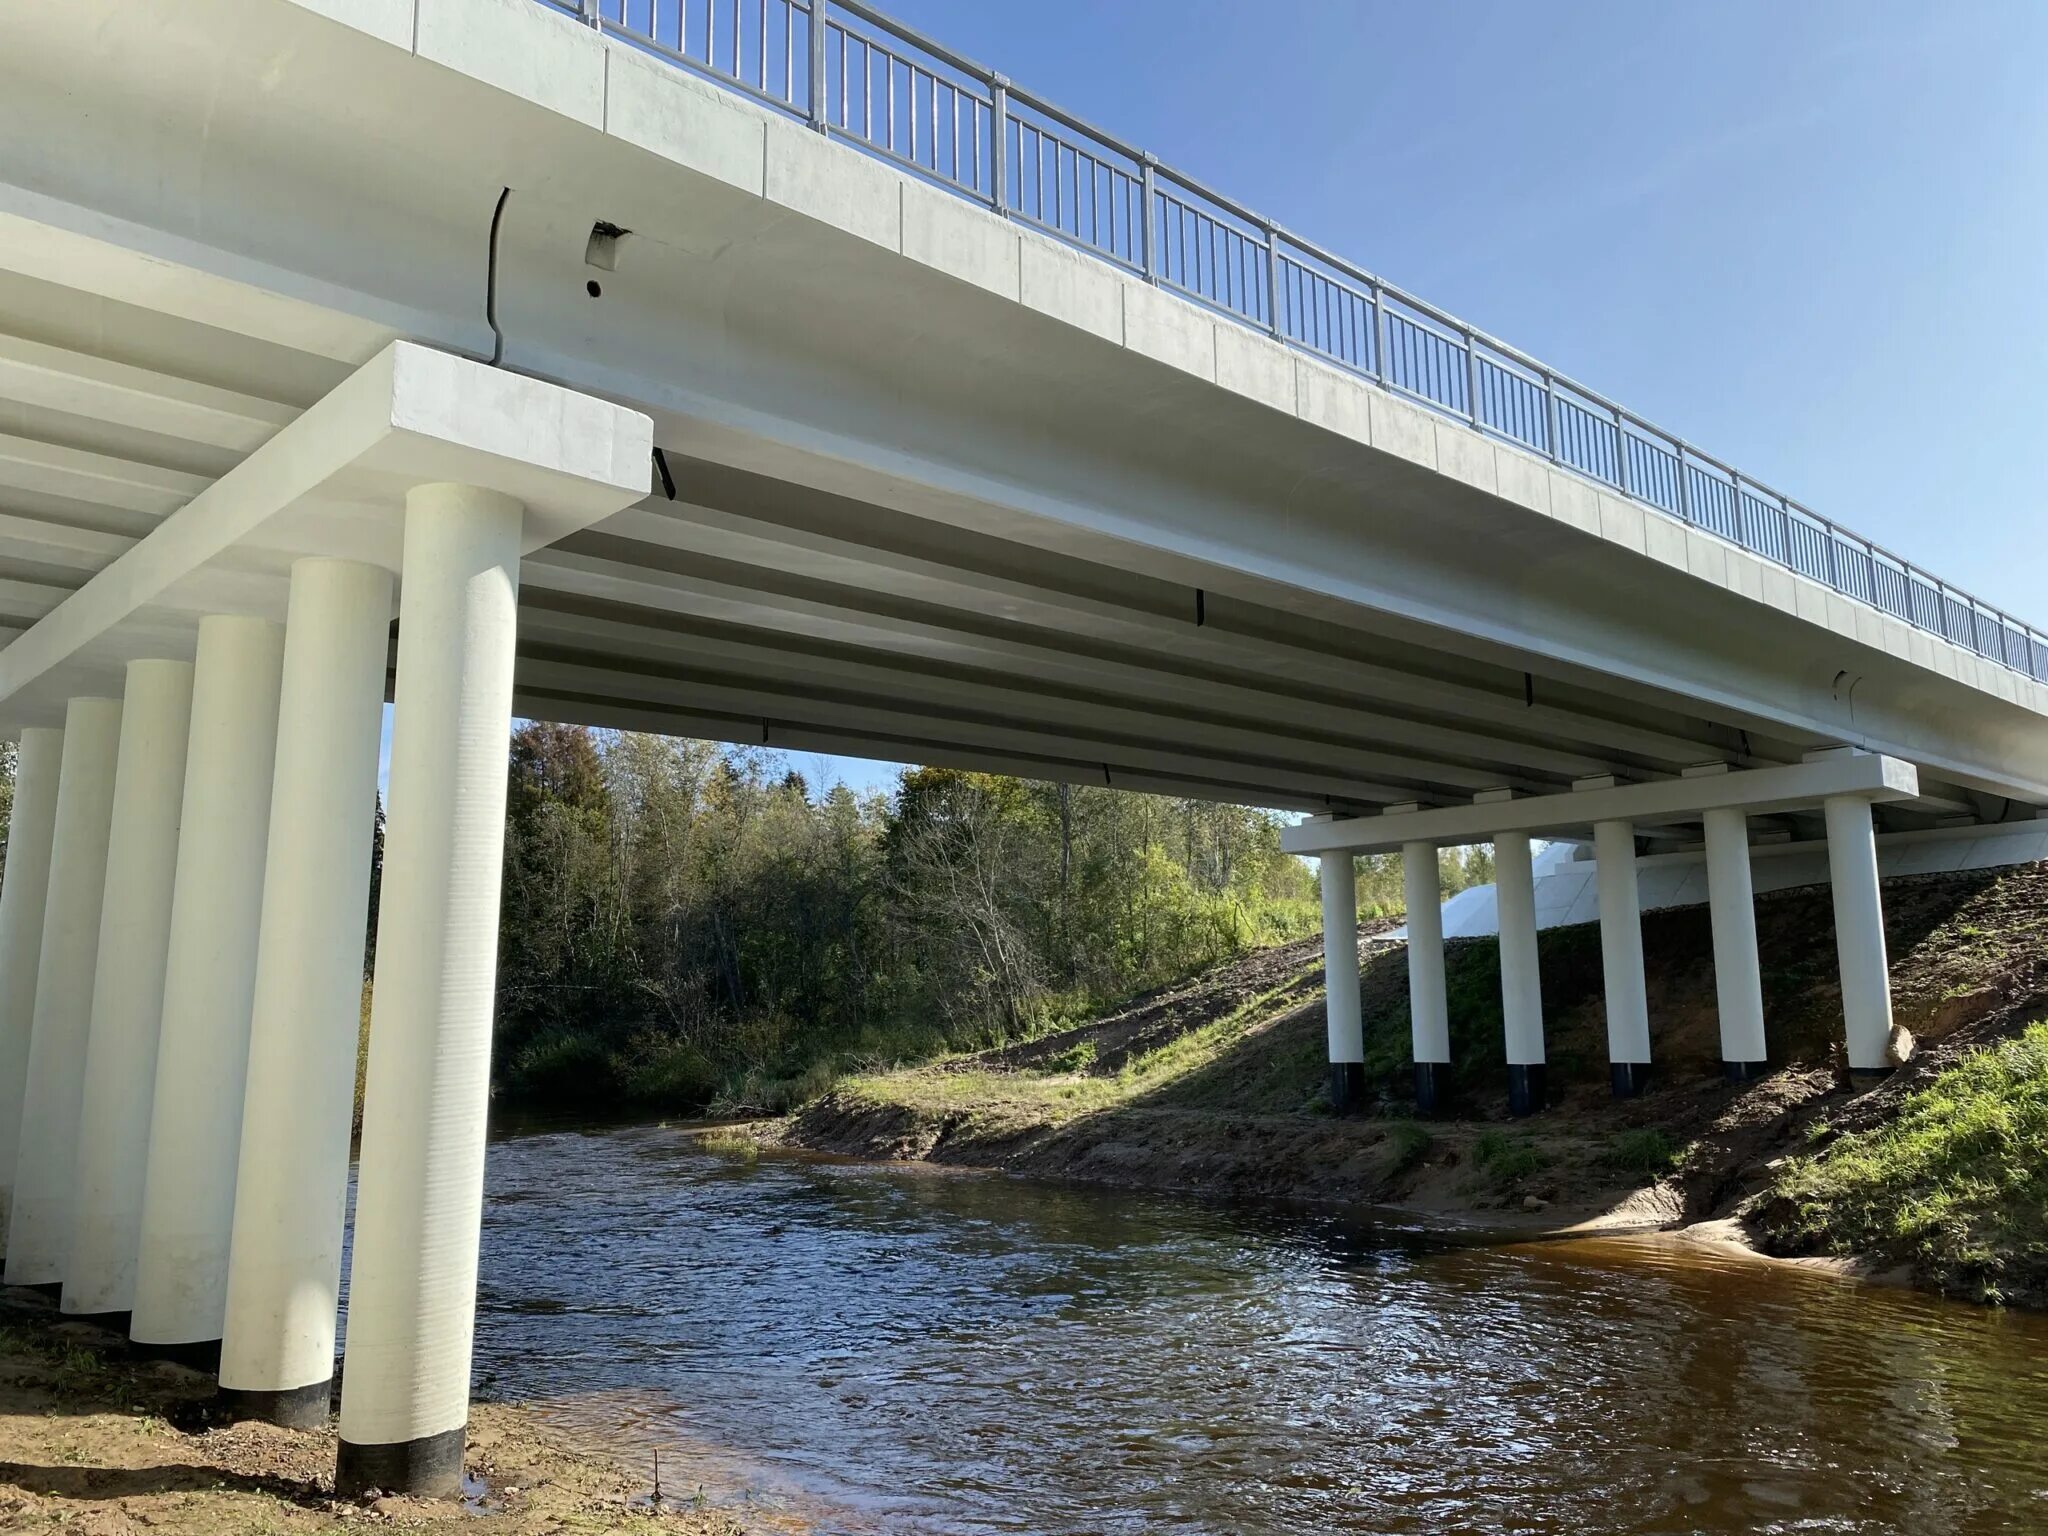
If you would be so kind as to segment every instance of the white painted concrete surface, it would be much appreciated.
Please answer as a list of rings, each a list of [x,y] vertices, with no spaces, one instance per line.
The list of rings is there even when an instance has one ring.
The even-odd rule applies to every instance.
[[[82,1087],[73,1224],[63,1278],[62,1311],[87,1315],[126,1312],[131,1308],[149,1140],[193,690],[193,666],[190,662],[146,659],[128,663],[111,817],[100,937]]]
[[[1645,966],[1643,949],[1634,829],[1626,821],[1603,821],[1595,825],[1606,1019],[1610,1064],[1646,1064],[1651,1061]]]
[[[220,1337],[275,743],[283,633],[278,624],[244,615],[213,615],[200,622],[180,842],[144,1198],[131,1336],[148,1344],[200,1344]]]
[[[1768,1060],[1746,815],[1738,809],[1719,808],[1706,812],[1704,827],[1720,1038],[1724,1064],[1760,1063]]]
[[[505,749],[512,699],[521,507],[505,496],[468,487],[429,484],[409,492],[373,1010],[350,1278],[350,1317],[340,1425],[343,1447],[399,1444],[458,1431],[467,1421],[507,775]]]
[[[60,1282],[71,1233],[75,1166],[85,1051],[90,1023],[121,717],[118,699],[80,697],[67,706],[53,833],[52,852],[4,1275],[8,1284],[46,1285]]]
[[[335,560],[307,558],[293,567],[238,1169],[220,1373],[222,1387],[247,1392],[285,1392],[328,1380],[333,1370],[392,580],[380,567]]]
[[[4,1254],[21,1128],[63,741],[60,728],[24,729],[19,745],[4,884],[0,884],[0,1252]]]
[[[1493,839],[1500,912],[1500,962],[1506,1057],[1509,1066],[1541,1065],[1546,1061],[1530,838],[1524,833],[1510,831]]]
[[[1412,843],[1403,846],[1403,876],[1407,910],[1413,915],[1407,927],[1412,1059],[1417,1064],[1450,1062],[1450,1048],[1437,849],[1430,843]]]
[[[1318,859],[1326,985],[1326,1026],[1328,1061],[1335,1064],[1364,1062],[1357,942],[1355,868],[1349,853]]]
[[[1826,801],[1824,808],[1848,1057],[1851,1069],[1877,1071],[1885,1069],[1893,1018],[1879,871],[1870,806],[1861,800],[1839,796]]]

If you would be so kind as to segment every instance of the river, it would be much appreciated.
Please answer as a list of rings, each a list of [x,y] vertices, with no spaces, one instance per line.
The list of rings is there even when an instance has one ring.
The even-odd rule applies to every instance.
[[[820,1531],[925,1536],[1328,1533],[1992,1532],[2048,1530],[2048,1323],[1632,1239],[1468,1247],[1316,1213],[1260,1211],[967,1174],[707,1152],[674,1130],[640,1129],[505,1136],[490,1146],[476,1358],[479,1392],[537,1403],[580,1437],[651,1471],[658,1452],[666,1494],[705,1496]]]

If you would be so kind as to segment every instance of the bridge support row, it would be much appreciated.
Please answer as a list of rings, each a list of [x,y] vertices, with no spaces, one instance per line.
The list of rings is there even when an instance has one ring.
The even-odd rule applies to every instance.
[[[75,688],[61,727],[25,731],[0,912],[0,1231],[6,1281],[47,1287],[65,1312],[125,1324],[136,1348],[217,1371],[224,1404],[288,1426],[324,1423],[333,1395],[382,720],[395,593],[399,625],[381,920],[377,929],[336,1488],[453,1495],[460,1485],[468,1402],[521,553],[606,518],[648,495],[653,424],[639,412],[407,342],[394,342],[139,540],[6,649],[7,696],[30,700],[92,670],[88,646],[147,606],[160,634],[193,592],[235,590],[252,609],[199,617],[193,657],[151,656],[128,664],[117,699]],[[232,584],[208,565],[241,552]]]
[[[225,613],[201,621],[196,659],[130,662],[123,697],[72,699],[63,729],[25,733],[11,862],[0,898],[0,1136],[7,1144],[5,1280],[57,1291],[63,1312],[122,1324],[142,1349],[218,1368],[225,1399],[243,1412],[291,1425],[324,1422],[330,1405],[392,577],[374,565],[316,556],[292,567],[287,624]],[[470,486],[425,484],[407,497],[386,857],[336,1487],[449,1494],[459,1486],[468,1400],[522,512],[515,498]]]
[[[1352,856],[1358,850],[1399,846],[1403,856],[1409,925],[1409,994],[1417,1111],[1440,1114],[1450,1094],[1450,1052],[1436,838],[1397,838],[1401,816],[1467,826],[1504,798],[1488,796],[1464,813],[1403,808],[1357,823],[1317,822],[1298,830],[1301,850],[1320,855],[1330,1001],[1333,1100],[1341,1110],[1362,1098],[1363,1033],[1358,1011]],[[1888,1072],[1893,1020],[1871,802],[1902,791],[1831,752],[1797,768],[1755,771],[1822,786],[1840,781],[1854,787],[1819,796],[1827,831],[1848,1059],[1853,1073],[1874,1076]],[[1677,782],[1679,797],[1695,782],[1700,795],[1722,801],[1696,808],[1704,830],[1723,1073],[1740,1082],[1764,1074],[1769,1064],[1745,798],[1761,792],[1718,767]],[[1617,1098],[1638,1095],[1649,1081],[1652,1054],[1634,823],[1613,815],[1591,821],[1596,858],[1611,1089]],[[1504,1044],[1511,1114],[1535,1114],[1548,1100],[1541,977],[1530,834],[1525,830],[1493,832]],[[1519,801],[1516,815],[1541,826],[1547,811]],[[1584,782],[1582,790],[1611,792],[1620,787],[1608,779]],[[1316,848],[1316,842],[1344,842],[1341,848]]]

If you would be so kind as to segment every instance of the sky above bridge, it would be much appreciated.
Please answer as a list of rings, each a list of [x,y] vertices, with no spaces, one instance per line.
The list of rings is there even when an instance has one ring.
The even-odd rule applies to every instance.
[[[2048,7],[2037,0],[1984,0],[1940,8],[1878,0],[1732,0],[1709,7],[1604,3],[1528,5],[1509,0],[886,0],[890,13],[1252,207],[1545,360],[1742,470],[2028,621],[2048,625],[2048,479],[2040,464],[2048,367]],[[894,770],[835,759],[850,783],[887,785]]]

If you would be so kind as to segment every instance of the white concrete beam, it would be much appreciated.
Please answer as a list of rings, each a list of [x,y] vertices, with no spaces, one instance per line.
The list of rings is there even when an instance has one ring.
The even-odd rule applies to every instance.
[[[521,549],[536,548],[644,496],[650,475],[651,425],[643,415],[542,382],[401,341],[389,347],[218,480],[197,489],[182,506],[0,655],[0,702],[11,701],[89,644],[233,548],[254,544],[290,555],[359,552],[364,507],[382,510],[386,565],[397,565],[399,505],[411,486],[436,482],[471,484],[515,497],[527,508],[521,531]],[[73,452],[0,442],[0,483],[6,483],[9,460],[34,464]]]
[[[1301,825],[1283,830],[1282,847],[1296,854],[1317,854],[1339,848],[1361,851],[1387,850],[1415,840],[1451,846],[1484,840],[1505,831],[1589,839],[1591,826],[1601,821],[1631,821],[1639,824],[1694,819],[1710,809],[1727,808],[1758,815],[1810,807],[1836,795],[1853,795],[1872,802],[1913,799],[1918,793],[1918,773],[1912,764],[1876,754],[1845,753],[1798,764],[1577,791],[1549,796]]]

